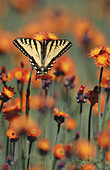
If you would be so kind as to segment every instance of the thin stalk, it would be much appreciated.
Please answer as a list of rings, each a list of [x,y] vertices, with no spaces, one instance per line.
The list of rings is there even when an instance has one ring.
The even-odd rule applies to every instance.
[[[13,142],[13,149],[12,153],[13,159],[14,161],[14,157],[15,149],[15,142]]]
[[[91,103],[90,108],[89,114],[88,127],[88,140],[90,141],[91,128],[91,121],[92,109],[93,105]]]
[[[99,131],[101,131],[101,83],[103,71],[103,67],[102,66],[100,72],[99,85],[99,90],[98,103],[98,119]]]
[[[7,135],[6,147],[6,157],[5,158],[7,162],[8,151],[9,147],[9,137]]]
[[[52,170],[55,170],[55,166],[57,161],[55,157],[54,158],[52,166]]]
[[[22,111],[22,101],[23,103],[22,98],[23,90],[24,82],[21,82],[21,87],[20,92],[20,96],[21,108],[21,113]]]
[[[58,124],[57,134],[56,137],[55,144],[57,144],[59,132],[60,130],[60,125],[62,124]]]
[[[30,88],[31,78],[33,70],[33,66],[30,73],[30,75],[27,87],[26,96],[26,115],[29,115],[29,109],[30,111],[29,104],[29,100],[30,92]]]
[[[104,129],[105,122],[106,118],[106,113],[108,106],[109,97],[110,95],[108,91],[107,96],[104,109],[103,116],[103,120],[102,129]]]
[[[27,166],[27,170],[29,170],[30,157],[31,150],[32,146],[32,142],[30,142],[29,145],[28,157]]]
[[[2,101],[0,108],[0,113],[1,113],[3,105],[4,102]]]
[[[80,138],[82,134],[82,103],[80,103],[80,113],[79,111],[80,117]]]

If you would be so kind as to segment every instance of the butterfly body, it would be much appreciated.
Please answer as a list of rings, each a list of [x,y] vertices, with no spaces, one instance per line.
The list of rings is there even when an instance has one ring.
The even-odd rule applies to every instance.
[[[68,40],[56,39],[58,40],[52,40],[48,39],[48,40],[43,39],[43,41],[42,42],[35,39],[27,38],[18,38],[13,41],[13,42],[16,47],[26,56],[30,58],[29,59],[33,68],[34,67],[35,71],[36,69],[37,74],[47,74],[49,70],[50,70],[57,58],[58,58],[66,52],[72,45],[72,43]]]

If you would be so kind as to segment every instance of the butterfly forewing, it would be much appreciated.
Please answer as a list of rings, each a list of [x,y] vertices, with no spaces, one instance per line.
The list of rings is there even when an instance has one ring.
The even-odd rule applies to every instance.
[[[63,40],[57,39],[59,40],[54,40],[49,42],[47,45],[46,51],[45,62],[45,67],[49,65],[50,64],[52,63],[50,62],[55,62],[55,60],[65,53],[72,45],[72,43],[68,40]]]
[[[33,67],[37,65],[40,67],[41,67],[41,43],[38,41],[34,39],[26,38],[18,38],[13,41],[14,44],[22,53],[30,58],[30,61]]]

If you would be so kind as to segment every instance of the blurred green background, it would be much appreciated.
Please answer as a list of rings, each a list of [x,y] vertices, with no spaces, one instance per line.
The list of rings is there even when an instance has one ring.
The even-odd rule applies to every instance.
[[[75,63],[76,70],[74,74],[76,75],[76,85],[74,89],[69,97],[69,105],[67,110],[72,117],[78,122],[79,120],[79,106],[76,102],[75,98],[76,92],[81,84],[86,85],[87,89],[93,89],[94,85],[98,85],[98,79],[97,74],[98,68],[94,63],[93,59],[91,59],[87,56],[92,48],[99,46],[109,46],[110,40],[110,1],[108,0],[60,0],[0,0],[0,40],[1,38],[0,47],[0,67],[5,64],[7,71],[12,69],[12,68],[19,64],[16,59],[17,57],[18,59],[17,52],[12,42],[15,38],[20,37],[32,37],[32,34],[42,31],[47,31],[53,33],[59,38],[69,39],[73,44],[72,48],[67,52],[72,58]],[[83,130],[86,137],[87,131],[87,123],[88,119],[89,105],[85,105],[84,108],[83,123],[84,121]],[[57,127],[52,118],[51,124],[53,124],[53,128],[49,133],[53,142],[55,139]],[[64,97],[60,96],[56,102],[58,107],[62,110],[64,107]],[[34,146],[31,160],[31,164],[36,161]],[[59,142],[63,142],[63,130],[61,129],[59,138]],[[16,89],[16,83],[14,79],[12,82],[8,82],[8,85],[10,85]],[[41,89],[31,89],[31,94],[37,94]],[[69,140],[72,141],[75,133],[71,132],[70,131]],[[36,111],[31,111],[31,115],[36,118]],[[4,159],[1,154],[0,158],[1,162],[3,165]],[[57,86],[60,92],[61,88],[59,83]],[[93,121],[97,121],[97,117],[93,117]],[[5,139],[1,139],[1,143],[5,143]],[[7,128],[1,131],[1,133],[5,132]],[[2,83],[0,89],[2,92]],[[90,46],[86,45],[90,42]],[[23,59],[26,57],[22,55]],[[45,125],[43,121],[42,126]],[[96,42],[97,38],[99,40]],[[94,125],[95,130],[96,125]],[[76,132],[79,127],[77,127]],[[78,21],[79,25],[77,26]]]

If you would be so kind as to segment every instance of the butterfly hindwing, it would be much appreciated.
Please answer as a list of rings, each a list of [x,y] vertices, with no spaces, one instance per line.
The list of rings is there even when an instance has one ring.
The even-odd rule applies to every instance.
[[[57,58],[58,58],[66,52],[72,45],[72,44],[69,40],[59,39],[58,40],[54,40],[49,42],[47,45],[46,53],[45,60],[45,67],[51,67],[51,64],[55,62]]]

